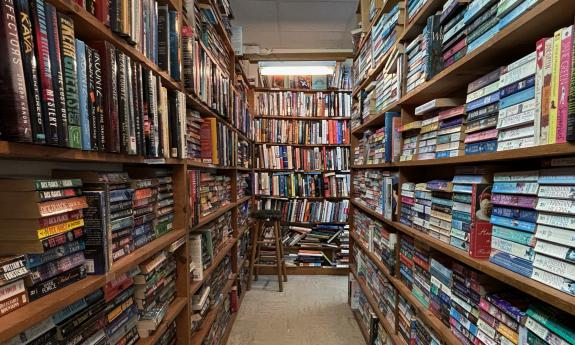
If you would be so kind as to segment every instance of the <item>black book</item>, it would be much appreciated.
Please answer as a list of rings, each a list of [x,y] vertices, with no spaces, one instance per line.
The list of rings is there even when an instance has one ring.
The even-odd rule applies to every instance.
[[[86,84],[88,97],[87,98],[88,117],[89,125],[90,141],[91,151],[99,151],[98,128],[95,105],[95,91],[94,68],[94,64],[92,52],[92,49],[85,45],[86,69]]]
[[[28,0],[14,0],[20,44],[20,50],[25,78],[28,104],[33,141],[37,143],[46,143],[46,133],[43,120],[40,99],[40,92],[38,74],[38,66],[34,49],[34,40],[33,27]],[[57,144],[57,131],[56,134],[56,141],[48,143]]]
[[[177,93],[170,90],[168,97],[168,116],[169,120],[170,150],[170,157],[177,158],[178,156],[178,129],[178,108]]]
[[[20,51],[20,47],[16,19],[12,11],[13,7],[13,0],[2,0],[2,5],[0,11],[2,34],[0,37],[0,47],[3,53],[0,59],[0,63],[2,67],[0,74],[0,106],[2,110],[0,117],[0,138],[4,140],[32,142],[32,132],[27,102],[28,98],[26,90],[25,78]]]
[[[124,54],[120,51],[116,49],[117,75],[117,88],[118,94],[117,96],[119,113],[118,111],[120,134],[120,151],[123,153],[128,153],[129,141],[128,132],[129,134],[128,107],[128,103],[126,79],[126,70]]]
[[[97,147],[99,151],[105,151],[107,142],[105,131],[106,129],[104,109],[103,87],[102,68],[102,62],[100,53],[94,49],[90,48],[90,54],[93,64],[93,86],[90,85],[91,91],[93,88],[93,94],[90,90],[90,98],[93,103],[96,127]]]
[[[52,82],[56,109],[58,128],[58,135],[61,146],[70,146],[70,141],[68,127],[68,122],[64,84],[61,61],[59,29],[57,13],[56,8],[50,4],[45,4],[46,23],[50,58],[50,62],[52,77]]]
[[[159,5],[158,8],[158,65],[162,70],[169,71],[170,63],[170,48],[169,21],[169,10],[167,5]]]
[[[145,155],[145,150],[143,136],[144,116],[143,112],[142,89],[142,84],[141,65],[137,63],[132,63],[132,77],[134,104],[134,112],[136,143],[137,153],[140,155]]]

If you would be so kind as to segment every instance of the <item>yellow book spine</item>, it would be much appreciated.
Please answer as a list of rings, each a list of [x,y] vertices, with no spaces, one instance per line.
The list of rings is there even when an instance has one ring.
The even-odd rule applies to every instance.
[[[561,38],[562,30],[560,29],[555,32],[553,40],[552,74],[551,85],[551,99],[549,113],[548,143],[552,144],[556,143],[557,115],[558,111],[559,91],[560,56],[561,54]]]
[[[218,165],[219,163],[218,150],[218,143],[217,136],[218,138],[217,131],[217,121],[214,117],[210,119],[211,123],[211,128],[212,144],[211,142],[212,148],[212,164]]]
[[[43,239],[47,237],[55,235],[66,232],[84,225],[84,219],[78,219],[80,220],[75,220],[51,226],[37,230],[37,235],[38,239]]]

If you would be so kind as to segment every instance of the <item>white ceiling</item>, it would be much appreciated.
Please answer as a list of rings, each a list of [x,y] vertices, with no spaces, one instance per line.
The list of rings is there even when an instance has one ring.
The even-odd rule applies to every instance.
[[[231,0],[235,19],[232,23],[243,27],[243,45],[258,45],[262,48],[279,49],[352,49],[350,30],[356,26],[356,19],[355,12],[358,0]]]

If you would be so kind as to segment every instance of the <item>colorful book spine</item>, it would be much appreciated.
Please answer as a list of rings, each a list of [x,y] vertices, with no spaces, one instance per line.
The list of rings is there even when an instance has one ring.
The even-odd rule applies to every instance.
[[[549,115],[548,144],[553,144],[557,142],[557,118],[558,114],[559,92],[560,67],[561,53],[561,43],[562,29],[555,31],[553,42],[553,52],[552,57],[550,94]]]
[[[89,151],[91,150],[91,130],[92,122],[90,118],[88,91],[87,59],[86,58],[86,46],[84,42],[76,39],[77,71],[78,90],[79,102],[79,108],[81,119],[81,127],[82,149]]]
[[[554,38],[545,38],[545,42],[543,64],[541,99],[541,111],[540,134],[539,143],[544,144],[548,143],[549,118],[551,95],[552,68],[553,56],[553,48]]]
[[[563,28],[561,38],[561,50],[560,63],[559,80],[558,101],[557,118],[556,141],[558,143],[562,143],[566,142],[567,134],[568,108],[569,103],[570,87],[572,75],[573,39],[573,25],[566,28]]]

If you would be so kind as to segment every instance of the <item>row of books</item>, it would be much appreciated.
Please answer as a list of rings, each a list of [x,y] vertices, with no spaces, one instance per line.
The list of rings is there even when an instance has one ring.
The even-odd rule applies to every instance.
[[[471,2],[462,3],[458,1],[446,1],[441,11],[427,18],[427,22],[422,34],[407,44],[406,51],[408,55],[408,72],[405,83],[407,92],[412,90],[423,82],[432,78],[438,73],[486,43],[500,31],[532,8],[538,2],[534,0],[506,1],[475,0]]]
[[[352,90],[351,73],[351,68],[352,60],[348,59],[344,61],[337,61],[335,65],[333,75],[332,73],[331,80],[328,76],[328,87],[337,89],[342,90]]]
[[[252,143],[239,137],[238,136],[237,157],[237,162],[236,166],[243,168],[251,168],[253,159],[252,150]]]
[[[378,65],[383,61],[393,44],[397,41],[397,37],[400,32],[399,24],[403,22],[403,11],[400,11],[400,4],[396,3],[388,12],[382,14],[371,29],[371,46],[372,50],[371,55],[371,67],[374,67]]]
[[[319,147],[309,148],[286,146],[276,146],[263,144],[257,146],[259,154],[256,166],[256,168],[271,169],[308,170],[324,170],[322,171],[336,170],[340,171],[349,169],[349,148],[345,147]]]
[[[231,102],[232,114],[228,118],[232,125],[236,128],[241,132],[247,135],[253,131],[253,120],[251,110],[250,112],[249,99],[248,101],[249,90],[248,86],[240,82],[236,83],[236,88],[232,88],[232,95]]]
[[[263,196],[298,197],[348,197],[350,184],[349,178],[349,174],[335,173],[336,172],[326,173],[302,173],[280,172],[272,173],[260,172],[254,174],[254,190],[256,195]]]
[[[389,229],[386,225],[380,221],[372,218],[363,212],[358,210],[353,213],[354,227],[354,233],[356,237],[367,250],[375,254],[387,268],[392,273],[395,269],[396,261],[395,254],[395,250],[397,242],[397,234]]]
[[[347,60],[343,62],[335,62],[334,71],[332,75],[262,75],[258,72],[259,86],[263,88],[284,89],[320,90],[333,89],[342,89],[349,90],[351,77],[350,72],[350,64]]]
[[[160,323],[164,321],[168,307],[175,297],[176,275],[174,253],[185,241],[177,241],[144,262],[131,268],[128,272],[108,281],[104,286],[67,305],[63,305],[61,309],[50,315],[43,320],[8,340],[5,344],[50,344],[54,343],[71,344],[85,343],[102,344],[133,343],[156,332]],[[159,338],[164,340],[158,344],[169,344],[169,340],[175,338],[175,324],[170,324]],[[149,284],[152,278],[157,284]]]
[[[382,215],[387,219],[392,220],[396,211],[398,202],[397,197],[397,185],[398,175],[393,173],[379,170],[358,170],[354,172],[352,178],[354,189],[354,200]]]
[[[338,202],[334,202],[326,200],[322,201],[310,201],[306,199],[295,199],[287,200],[283,199],[260,198],[257,202],[257,209],[271,209],[280,210],[282,214],[282,221],[289,223],[342,223],[347,222],[347,217],[349,209],[349,200],[343,200]]]
[[[348,123],[344,120],[298,121],[274,119],[256,118],[254,121],[254,128],[253,137],[254,141],[259,142],[286,144],[349,144],[349,134]]]
[[[394,129],[398,127],[401,120],[398,112],[387,112],[385,115],[385,123],[383,127],[377,128],[364,132],[362,138],[358,140],[354,148],[354,165],[377,164],[395,161],[399,154],[401,138],[399,132]]]
[[[344,92],[315,92],[311,93],[305,92],[283,91],[271,91],[269,92],[257,92],[255,96],[255,114],[258,116],[282,116],[305,117],[349,117],[351,113],[351,103],[352,99],[351,94]]]
[[[407,13],[407,17],[408,23],[418,15],[419,11],[429,0],[407,0],[406,3]]]
[[[252,183],[251,185],[252,178],[250,173],[238,173],[237,178],[236,187],[237,185],[237,200],[241,199],[246,196],[251,196],[252,194]]]
[[[219,175],[213,172],[196,170],[187,170],[188,177],[190,220],[190,226],[196,225],[202,217],[205,217],[214,212],[219,208],[223,207],[231,203],[231,194],[232,190],[230,177],[226,175]]]
[[[386,345],[392,345],[393,343],[390,337],[379,322],[377,316],[371,307],[364,293],[356,280],[350,277],[350,294],[351,298],[350,302],[350,306],[353,312],[358,316],[358,321],[361,322],[362,328],[366,330],[369,339],[368,344]]]

